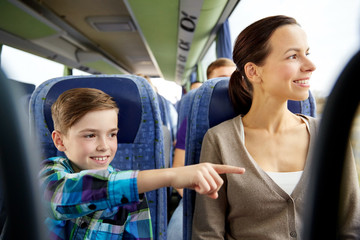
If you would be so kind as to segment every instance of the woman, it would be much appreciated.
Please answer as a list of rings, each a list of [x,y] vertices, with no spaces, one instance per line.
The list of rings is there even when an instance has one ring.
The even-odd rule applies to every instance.
[[[306,186],[309,177],[311,148],[314,144],[318,122],[313,118],[291,113],[287,108],[287,100],[299,101],[308,98],[310,77],[316,66],[308,59],[309,49],[305,33],[295,19],[284,16],[272,16],[258,21],[247,27],[238,37],[234,47],[233,59],[238,69],[232,74],[229,85],[229,94],[234,106],[240,115],[209,130],[204,138],[200,162],[211,162],[245,167],[246,172],[243,176],[227,175],[224,179],[224,186],[219,192],[219,199],[209,200],[197,195],[194,215],[192,239],[302,239],[301,233]],[[359,233],[359,194],[357,176],[353,159],[347,162],[347,188],[344,193],[345,205],[341,220],[343,237],[347,239],[355,239]]]

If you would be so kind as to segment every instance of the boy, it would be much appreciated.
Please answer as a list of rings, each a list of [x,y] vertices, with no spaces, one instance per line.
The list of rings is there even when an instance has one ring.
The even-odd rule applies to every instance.
[[[118,115],[119,110],[115,102],[110,96],[99,90],[87,88],[70,89],[60,95],[52,107],[52,115],[55,129],[52,134],[53,141],[58,150],[64,152],[67,157],[56,157],[45,160],[40,175],[45,201],[50,213],[47,223],[50,230],[50,239],[152,239],[152,234],[150,214],[145,197],[142,193],[159,188],[170,186],[177,188],[191,188],[212,198],[217,198],[217,192],[222,184],[222,180],[218,173],[243,173],[244,169],[230,166],[205,164],[173,169],[165,169],[138,171],[117,171],[109,165],[113,159],[117,149]]]

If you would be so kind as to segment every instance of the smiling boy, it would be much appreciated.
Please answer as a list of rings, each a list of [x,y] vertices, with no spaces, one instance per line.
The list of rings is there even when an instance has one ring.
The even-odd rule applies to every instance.
[[[178,188],[191,188],[212,198],[217,198],[217,193],[223,182],[219,174],[224,173],[243,173],[245,169],[222,165],[203,164],[173,169],[163,169],[139,171],[119,171],[109,165],[114,158],[117,148],[118,116],[119,110],[115,102],[110,96],[99,90],[87,88],[70,89],[60,95],[52,107],[52,115],[55,129],[52,134],[53,141],[58,150],[64,152],[67,157],[55,157],[45,160],[40,175],[45,202],[48,209],[49,215],[46,221],[50,231],[50,239],[153,239],[152,233],[150,213],[145,196],[142,193],[163,187],[172,186]]]

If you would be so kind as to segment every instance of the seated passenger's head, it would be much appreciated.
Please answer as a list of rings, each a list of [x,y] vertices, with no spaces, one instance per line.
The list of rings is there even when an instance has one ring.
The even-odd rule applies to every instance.
[[[220,77],[230,77],[233,72],[235,71],[236,67],[235,63],[231,60],[227,58],[219,58],[213,62],[208,66],[207,71],[207,79],[215,78]]]
[[[58,150],[64,152],[67,157],[72,163],[73,168],[77,172],[87,169],[106,169],[114,158],[117,148],[118,116],[119,109],[112,97],[98,89],[86,88],[77,88],[68,90],[61,94],[52,106],[51,109],[54,126],[54,130],[52,134],[53,142]]]
[[[237,67],[235,72],[231,76],[229,84],[229,95],[235,109],[240,113],[242,108],[243,115],[249,111],[254,96],[260,98],[264,96],[270,96],[283,101],[291,100],[295,101],[299,101],[307,99],[309,95],[309,80],[312,73],[315,69],[315,65],[308,59],[309,49],[305,32],[301,28],[298,22],[293,18],[281,15],[261,19],[250,25],[241,32],[237,38],[234,46],[233,59]]]
[[[190,90],[199,88],[202,84],[202,82],[197,81],[192,83],[191,82],[190,89]]]

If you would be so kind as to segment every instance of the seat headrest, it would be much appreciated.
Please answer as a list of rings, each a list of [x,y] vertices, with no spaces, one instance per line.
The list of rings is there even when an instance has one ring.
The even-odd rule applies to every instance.
[[[57,82],[51,87],[46,96],[44,106],[44,113],[45,121],[51,133],[54,129],[51,113],[51,107],[61,93],[72,88],[93,88],[100,89],[114,98],[119,108],[118,123],[119,130],[118,137],[118,143],[132,143],[134,140],[137,134],[141,119],[141,111],[142,113],[141,101],[138,88],[134,82],[125,77],[92,77],[87,78],[82,76],[81,78],[72,78]],[[116,78],[116,81],[113,80]]]
[[[231,102],[229,97],[228,90],[229,83],[228,78],[223,78],[224,80],[217,82],[213,90],[209,108],[209,128],[210,128],[217,125],[222,122],[233,118],[237,116],[237,115],[234,110]]]

